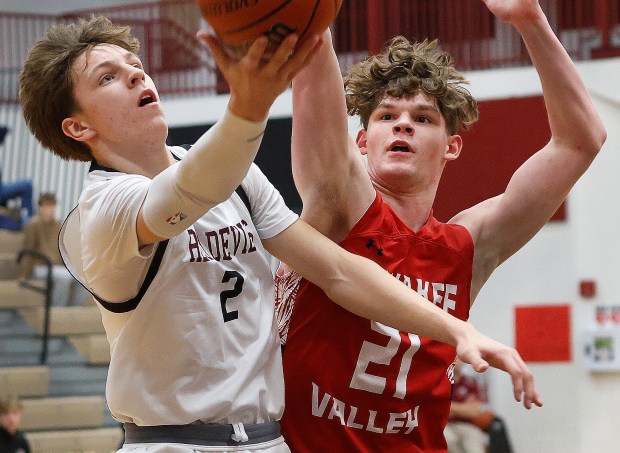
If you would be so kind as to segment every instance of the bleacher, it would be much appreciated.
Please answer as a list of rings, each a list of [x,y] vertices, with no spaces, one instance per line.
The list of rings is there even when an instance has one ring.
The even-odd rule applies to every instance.
[[[39,291],[23,287],[18,283],[16,258],[22,242],[22,233],[0,229],[0,397],[18,396],[23,404],[22,428],[30,443],[33,453],[107,453],[116,451],[122,440],[122,428],[110,415],[105,402],[105,383],[109,361],[109,348],[101,322],[100,312],[91,300],[83,306],[69,307],[51,307],[49,315],[49,338],[43,355],[43,340],[45,316],[45,295]]]

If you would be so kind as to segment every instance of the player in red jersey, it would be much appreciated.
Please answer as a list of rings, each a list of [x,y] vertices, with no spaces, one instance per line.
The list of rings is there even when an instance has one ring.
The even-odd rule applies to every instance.
[[[463,143],[458,130],[477,121],[477,103],[463,86],[464,77],[453,68],[450,57],[431,43],[410,44],[405,38],[395,39],[383,53],[350,68],[343,89],[338,63],[331,46],[324,44],[317,58],[293,80],[293,173],[304,204],[302,218],[348,250],[372,259],[442,309],[461,319],[467,319],[472,302],[495,268],[527,243],[551,217],[596,156],[607,134],[574,64],[557,39],[536,0],[482,0],[497,18],[511,24],[521,35],[540,76],[552,135],[551,140],[516,171],[503,194],[470,207],[443,225],[432,216],[432,207],[444,165],[458,157]],[[298,285],[293,274],[280,276],[280,319],[290,323],[284,355],[286,398],[283,431],[293,452],[446,452],[443,430],[449,414],[450,384],[449,369],[455,357],[455,348],[417,335],[404,333],[355,316],[332,303],[323,292],[303,279]],[[347,134],[347,111],[362,118],[363,129],[354,143]],[[359,155],[367,156],[366,165]]]

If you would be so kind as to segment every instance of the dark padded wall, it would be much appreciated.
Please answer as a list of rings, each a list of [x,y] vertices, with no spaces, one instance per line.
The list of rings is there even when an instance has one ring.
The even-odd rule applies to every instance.
[[[291,117],[281,119],[270,119],[257,157],[255,161],[262,171],[280,192],[288,206],[297,213],[301,212],[301,200],[295,188],[292,176],[290,156],[290,146],[292,122]],[[170,128],[167,144],[171,145],[192,144],[212,125],[189,126]]]

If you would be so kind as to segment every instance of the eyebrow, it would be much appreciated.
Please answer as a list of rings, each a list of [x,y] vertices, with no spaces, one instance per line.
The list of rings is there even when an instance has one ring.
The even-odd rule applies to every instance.
[[[438,107],[430,104],[423,104],[415,103],[413,109],[413,110],[428,111],[434,112],[441,113]],[[397,108],[397,104],[390,102],[382,102],[377,106],[376,110],[383,109],[390,109]]]
[[[102,68],[111,67],[109,66],[114,66],[114,61],[109,59],[98,64],[92,68],[92,69],[89,73],[89,75],[94,73],[98,71]],[[133,59],[134,57],[139,60],[139,58],[135,53],[127,51],[123,56],[124,60],[127,61]]]

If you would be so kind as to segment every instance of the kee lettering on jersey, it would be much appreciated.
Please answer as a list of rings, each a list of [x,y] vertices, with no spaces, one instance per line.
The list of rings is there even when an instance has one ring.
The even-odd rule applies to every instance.
[[[414,290],[420,295],[449,313],[456,311],[456,301],[450,296],[456,296],[458,289],[457,285],[439,282],[431,282],[425,281],[419,278],[413,278],[409,276],[398,273],[392,273],[396,278]]]

